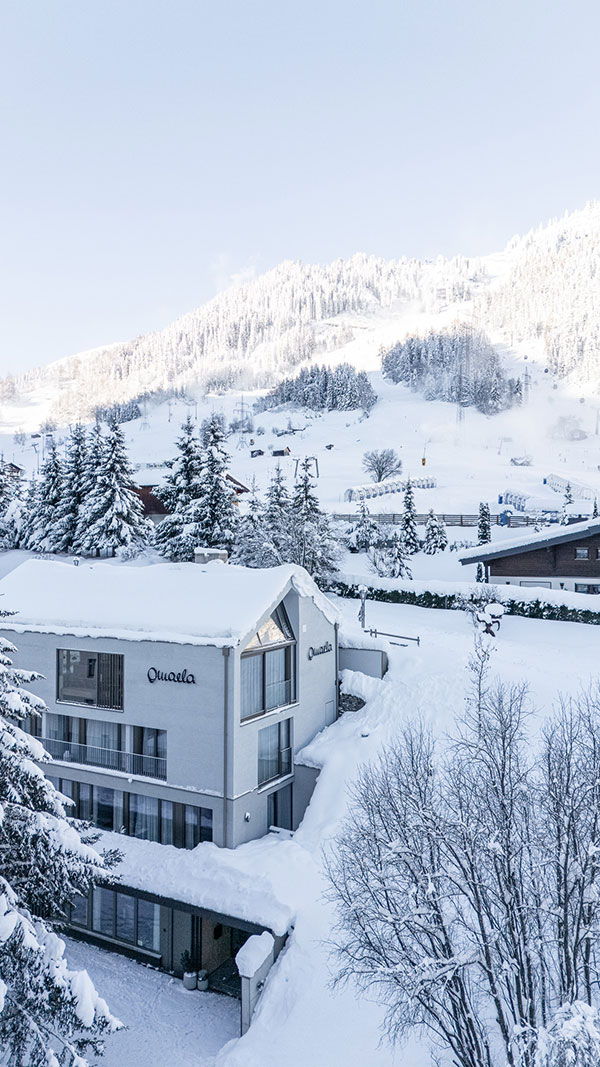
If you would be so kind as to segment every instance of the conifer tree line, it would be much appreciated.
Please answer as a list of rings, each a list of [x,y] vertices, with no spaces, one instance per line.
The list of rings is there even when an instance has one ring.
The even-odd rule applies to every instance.
[[[119,550],[131,551],[142,548],[151,538],[151,524],[144,518],[142,502],[134,490],[132,472],[126,450],[124,434],[119,424],[114,419],[104,435],[98,422],[88,434],[81,425],[76,425],[70,434],[64,457],[60,457],[55,442],[51,443],[39,476],[31,481],[22,500],[14,488],[0,519],[2,547],[19,547],[48,553],[69,552],[91,556],[114,555]]]
[[[132,553],[150,545],[171,561],[194,561],[194,548],[209,547],[227,550],[234,562],[257,568],[295,562],[312,573],[331,572],[337,560],[337,544],[328,519],[319,506],[311,460],[303,460],[295,484],[289,488],[279,467],[261,502],[254,487],[246,514],[240,516],[235,489],[228,475],[229,464],[224,417],[215,412],[202,423],[198,434],[191,417],[183,424],[165,482],[156,492],[168,514],[156,528],[143,515],[143,504],[134,489],[133,473],[127,457],[123,430],[114,419],[105,434],[98,423],[87,433],[79,424],[73,428],[62,459],[52,442],[38,478],[31,481],[23,499],[0,467],[0,544],[2,548],[22,547],[34,551],[101,556]]]
[[[417,528],[417,517],[413,486],[409,478],[406,486],[399,532],[388,523],[379,523],[371,516],[364,500],[360,501],[358,519],[346,535],[346,544],[353,550],[366,552],[375,572],[381,577],[401,577],[410,579],[412,575],[409,563],[410,557],[421,550],[428,555],[433,555],[446,549],[449,543],[444,521],[430,510],[426,521],[424,537],[420,539]]]
[[[429,332],[425,337],[413,336],[398,344],[382,355],[382,368],[384,376],[396,383],[403,383],[423,394],[426,399],[450,401],[466,406],[473,406],[485,414],[494,414],[520,402],[522,397],[520,379],[506,378],[497,353],[484,333],[464,325],[456,325],[446,330]]]
[[[377,401],[377,396],[365,372],[358,372],[349,363],[343,363],[334,368],[316,365],[302,369],[296,377],[284,379],[255,404],[255,409],[258,413],[281,404],[296,404],[316,411],[347,410],[362,409],[368,413]]]

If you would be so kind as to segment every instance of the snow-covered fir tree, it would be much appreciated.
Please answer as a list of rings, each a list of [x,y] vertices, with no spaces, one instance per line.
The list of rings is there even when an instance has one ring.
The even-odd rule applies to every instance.
[[[63,487],[61,499],[58,503],[54,520],[54,528],[53,539],[56,546],[55,551],[68,552],[72,550],[76,541],[81,509],[85,498],[87,467],[87,451],[85,430],[81,424],[76,424],[73,428],[67,445],[66,454],[63,464]]]
[[[380,541],[380,537],[378,524],[371,516],[367,505],[365,501],[361,499],[358,509],[358,518],[351,530],[348,538],[350,547],[358,551],[367,551],[377,545]]]
[[[291,562],[302,566],[311,574],[325,574],[335,569],[338,556],[337,549],[327,516],[322,512],[315,492],[310,459],[306,457],[300,465],[298,478],[293,491],[289,521],[290,536],[289,545],[289,556],[286,562]]]
[[[409,556],[419,551],[420,543],[417,530],[416,510],[413,487],[409,477],[404,493],[404,503],[403,512],[401,518],[401,535],[405,551]]]
[[[130,549],[141,548],[151,537],[151,524],[143,517],[143,507],[140,499],[133,489],[132,473],[126,451],[123,431],[118,423],[113,422],[103,442],[100,465],[94,485],[81,510],[80,526],[86,530],[79,542],[82,553],[90,555],[115,555],[118,549]]]
[[[598,518],[599,513],[598,508],[598,506],[597,497],[594,497],[593,507],[592,514],[592,518]]]
[[[290,518],[291,500],[283,471],[278,463],[267,489],[264,512],[264,521],[266,540],[265,544],[267,565],[278,565],[287,560],[290,554]]]
[[[86,439],[86,450],[81,482],[81,488],[82,504],[79,510],[77,525],[72,548],[74,552],[82,552],[82,545],[88,531],[87,525],[88,515],[87,504],[96,491],[99,474],[102,464],[104,441],[101,424],[97,421],[89,432]]]
[[[14,479],[8,475],[4,462],[0,460],[0,515],[3,515],[15,495],[17,487]]]
[[[409,564],[409,556],[402,536],[394,531],[390,537],[369,550],[369,558],[375,571],[380,577],[393,578],[403,578],[412,579],[412,574]]]
[[[64,489],[62,464],[59,458],[56,445],[52,442],[34,492],[28,503],[32,508],[27,521],[27,538],[25,547],[31,550],[49,552],[58,551],[59,540],[57,535],[56,518],[63,496]]]
[[[170,468],[163,485],[157,488],[156,495],[164,505],[168,512],[173,513],[184,508],[198,494],[198,482],[201,471],[201,457],[200,444],[196,436],[193,420],[188,416],[181,428],[181,435],[176,441],[177,455],[171,464]]]
[[[268,566],[273,564],[272,550],[268,544],[268,538],[265,521],[265,508],[258,495],[255,477],[253,478],[246,512],[239,521],[236,531],[236,544],[232,554],[232,562],[237,564],[254,568]]]
[[[0,551],[17,547],[20,542],[20,535],[24,505],[20,491],[21,487],[18,482],[8,476],[4,464],[0,464]]]
[[[489,505],[485,502],[480,502],[479,506],[478,527],[478,544],[481,545],[491,542],[491,518]]]
[[[235,489],[227,477],[229,462],[229,456],[224,446],[225,439],[224,420],[220,414],[214,413],[202,426],[201,469],[197,496],[182,510],[183,532],[192,547],[192,560],[194,547],[204,546],[227,549],[230,553],[235,542],[238,517]]]
[[[154,545],[163,555],[172,560],[193,561],[194,544],[190,533],[186,528],[184,513],[193,500],[197,499],[201,491],[201,481],[202,459],[199,441],[196,436],[192,419],[188,417],[182,427],[182,432],[176,443],[178,454],[173,461],[164,485],[157,489],[157,495],[169,513],[157,527],[154,534]]]
[[[39,675],[12,667],[10,657],[15,648],[0,638],[0,808],[2,831],[0,842],[0,1045],[3,1063],[10,1067],[41,1064],[54,1067],[87,1067],[87,1053],[102,1053],[103,1039],[120,1026],[96,991],[87,973],[70,970],[64,957],[65,943],[53,932],[53,921],[63,919],[77,894],[86,895],[95,881],[106,875],[116,856],[101,857],[82,837],[67,813],[60,795],[34,762],[48,759],[40,743],[23,730],[25,718],[39,714],[45,705],[24,688]]]
[[[483,565],[480,560],[477,565],[476,572],[476,579],[475,579],[477,583],[485,583],[485,573]]]
[[[445,550],[448,544],[448,539],[445,525],[442,519],[435,515],[432,509],[429,512],[425,529],[425,535],[423,545],[423,551],[427,554],[432,555]]]

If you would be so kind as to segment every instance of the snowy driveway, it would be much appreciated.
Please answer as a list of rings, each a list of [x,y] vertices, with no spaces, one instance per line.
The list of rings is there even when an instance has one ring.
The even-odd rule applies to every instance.
[[[104,1067],[212,1067],[216,1054],[230,1039],[239,1036],[240,1005],[237,1000],[211,993],[185,991],[181,981],[127,959],[66,937],[67,948],[66,955],[71,967],[87,970],[101,995],[106,999],[111,1009],[129,1028],[107,1040],[105,1056],[99,1061]]]

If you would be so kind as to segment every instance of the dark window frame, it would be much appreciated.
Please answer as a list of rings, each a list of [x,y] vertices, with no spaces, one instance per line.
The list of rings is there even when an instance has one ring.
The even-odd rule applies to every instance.
[[[574,558],[579,561],[584,560],[590,560],[590,551],[589,547],[577,546],[574,549]]]
[[[120,712],[124,712],[124,694],[125,684],[124,655],[119,653],[98,652],[73,648],[56,648],[56,703],[63,705],[72,705],[84,707],[91,707]],[[72,699],[60,695],[62,673],[61,666],[61,657],[63,653],[77,653],[88,660],[86,680],[93,679],[95,683],[95,699],[89,701]],[[90,672],[90,665],[94,661],[94,668]]]
[[[260,643],[260,635],[261,627],[254,636],[251,643],[258,638],[259,644],[246,649],[241,653],[240,662],[240,676],[243,671],[242,663],[253,657],[261,657],[261,674],[262,706],[260,710],[245,714],[243,708],[243,687],[240,696],[240,722],[245,723],[286,707],[290,706],[297,702],[297,642],[283,602],[281,602],[273,611],[268,621],[274,620],[282,633],[289,633],[289,637],[283,640],[264,644]],[[285,672],[284,683],[289,683],[289,698],[283,703],[268,707],[267,654],[281,650],[285,650]]]
[[[261,789],[293,774],[293,761],[292,757],[293,749],[293,718],[289,717],[262,729],[269,730],[277,728],[278,734],[277,773],[269,778],[261,780],[260,773],[259,737],[262,730],[257,731],[257,768],[258,788]],[[287,728],[287,738],[283,735],[283,740],[288,742],[282,746],[282,736],[284,732],[283,728]]]

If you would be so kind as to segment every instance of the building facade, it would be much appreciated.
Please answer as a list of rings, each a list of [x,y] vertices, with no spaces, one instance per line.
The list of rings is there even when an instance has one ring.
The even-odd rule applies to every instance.
[[[460,560],[463,565],[481,562],[485,568],[486,580],[495,584],[513,584],[522,586],[561,589],[583,593],[600,593],[600,521],[593,520],[564,526],[556,526],[550,529],[493,544],[480,545],[463,553]]]
[[[337,716],[338,636],[334,611],[305,572],[289,566],[260,572],[216,563],[133,567],[28,561],[0,582],[4,605],[18,609],[17,617],[1,619],[2,630],[18,649],[14,664],[39,671],[44,676],[30,687],[47,704],[47,711],[30,725],[54,761],[44,769],[73,804],[73,813],[104,831],[180,849],[193,849],[204,841],[231,848],[265,834],[272,827],[294,830],[304,814],[312,780],[294,767],[294,754]],[[154,894],[151,879],[143,886],[97,887],[92,901],[78,901],[71,922],[91,936],[180,973],[180,955],[187,949],[201,967],[214,972],[233,956],[245,937],[264,928],[213,908],[193,906],[182,897]]]

